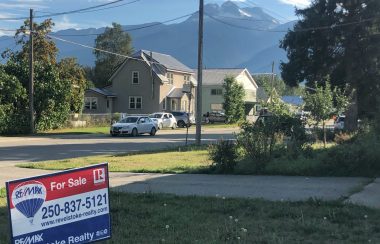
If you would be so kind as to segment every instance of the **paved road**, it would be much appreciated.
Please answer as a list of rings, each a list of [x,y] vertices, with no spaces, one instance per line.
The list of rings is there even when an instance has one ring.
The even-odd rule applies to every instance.
[[[367,206],[380,208],[380,178],[366,186],[363,191],[350,196],[350,192],[361,187],[369,179],[363,178],[325,177],[256,176],[217,175],[157,174],[110,173],[110,184],[115,190],[131,192],[150,192],[171,193],[179,195],[192,195],[261,198],[269,200],[291,200],[295,201],[308,199],[312,197],[327,200],[334,200],[349,196],[349,201]],[[87,135],[24,137],[0,137],[0,187],[6,181],[13,179],[43,174],[52,171],[23,169],[14,167],[14,163],[61,159],[92,155],[126,152],[163,148],[171,146],[184,144],[184,130],[169,131],[161,131],[156,137],[144,136],[133,138],[124,137],[114,138],[103,135]],[[203,132],[203,142],[209,142],[221,138],[231,138],[236,130],[230,129],[208,129]],[[194,131],[193,128],[190,132],[190,142],[194,142]]]
[[[126,137],[111,137],[107,135],[98,134],[78,135],[35,136],[29,137],[0,137],[0,165],[13,165],[20,162],[32,162],[48,160],[54,160],[103,154],[111,154],[147,150],[159,149],[172,146],[185,145],[185,129],[179,129],[177,130],[163,130],[158,132],[156,136],[152,137],[148,135],[142,135],[136,138]],[[238,129],[207,129],[202,132],[202,142],[207,143],[222,138],[228,139],[233,138],[233,133]],[[194,143],[195,137],[195,131],[193,127],[189,132],[189,143]]]

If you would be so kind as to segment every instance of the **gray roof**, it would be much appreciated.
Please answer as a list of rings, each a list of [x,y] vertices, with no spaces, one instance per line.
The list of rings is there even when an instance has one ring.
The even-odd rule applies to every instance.
[[[108,90],[104,88],[100,88],[92,87],[94,88],[90,88],[87,90],[95,92],[108,97],[114,97],[117,95]]]
[[[204,69],[202,73],[202,84],[205,85],[222,85],[226,76],[229,76],[236,77],[244,71],[244,69],[240,68],[236,68],[238,69]]]
[[[266,102],[267,101],[269,97],[266,92],[264,88],[265,87],[258,87],[257,90],[256,95],[258,100]]]
[[[150,54],[152,54],[153,61],[154,61],[162,65],[167,69],[172,70],[185,72],[189,73],[193,73],[193,70],[188,67],[173,57],[169,55],[156,52],[153,52],[145,50],[141,50],[132,55],[135,57],[142,57],[143,54],[145,59],[151,60],[150,59]]]
[[[169,98],[181,98],[184,94],[182,88],[175,88],[171,90],[167,96]]]
[[[300,96],[282,96],[281,99],[283,102],[296,106],[302,106],[304,103],[304,101],[302,97]]]

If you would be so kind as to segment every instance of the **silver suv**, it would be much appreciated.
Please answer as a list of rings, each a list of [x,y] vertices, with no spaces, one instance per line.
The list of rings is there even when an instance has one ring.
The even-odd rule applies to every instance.
[[[180,127],[186,127],[187,123],[190,127],[193,124],[195,124],[195,118],[193,114],[185,112],[177,111],[172,111],[169,113],[173,114],[177,121],[177,126]]]

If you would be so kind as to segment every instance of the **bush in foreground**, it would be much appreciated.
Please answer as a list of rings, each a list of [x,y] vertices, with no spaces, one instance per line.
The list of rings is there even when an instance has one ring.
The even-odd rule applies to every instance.
[[[238,157],[237,148],[236,143],[230,140],[217,140],[219,141],[215,144],[210,144],[209,149],[209,156],[213,163],[211,167],[215,171],[219,173],[232,173],[236,165]]]

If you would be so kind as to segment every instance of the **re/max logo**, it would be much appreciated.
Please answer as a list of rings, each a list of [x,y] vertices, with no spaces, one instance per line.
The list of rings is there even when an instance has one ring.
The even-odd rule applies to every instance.
[[[32,187],[26,187],[16,191],[15,195],[16,199],[26,196],[30,195],[39,194],[43,194],[42,187],[38,186],[34,186]]]
[[[20,238],[15,240],[15,244],[32,244],[36,243],[43,242],[43,238],[42,237],[43,233],[39,234],[37,234],[32,236],[28,236],[24,238]]]

